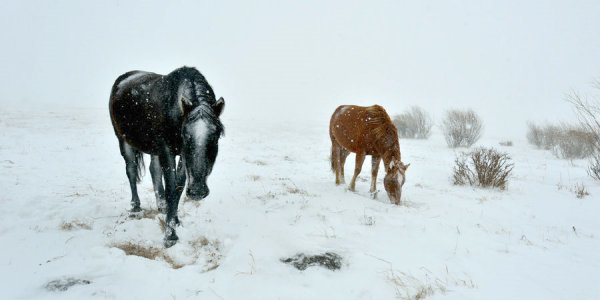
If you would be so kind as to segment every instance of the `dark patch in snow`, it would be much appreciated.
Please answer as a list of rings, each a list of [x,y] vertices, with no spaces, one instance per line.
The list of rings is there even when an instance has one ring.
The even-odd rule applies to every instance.
[[[91,284],[91,281],[83,279],[69,278],[62,278],[64,279],[59,279],[51,281],[46,284],[45,288],[50,291],[65,291],[72,287],[76,285],[86,285]]]
[[[289,258],[284,258],[280,259],[281,262],[292,265],[299,270],[304,270],[310,266],[320,266],[326,268],[330,270],[340,270],[342,263],[342,257],[335,253],[329,252],[324,253],[326,254],[308,256],[302,253],[301,253]]]

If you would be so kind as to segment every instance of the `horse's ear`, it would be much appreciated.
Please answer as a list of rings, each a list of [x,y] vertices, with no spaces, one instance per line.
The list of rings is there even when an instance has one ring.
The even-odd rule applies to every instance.
[[[410,165],[410,163],[406,164],[403,164],[403,168],[405,172],[406,171]]]
[[[213,106],[214,111],[218,117],[219,116],[220,116],[224,109],[225,103],[224,99],[221,96],[215,103]]]

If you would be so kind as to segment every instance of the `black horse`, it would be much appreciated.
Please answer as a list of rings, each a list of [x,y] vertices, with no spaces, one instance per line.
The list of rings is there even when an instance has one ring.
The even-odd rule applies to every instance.
[[[194,68],[182,67],[166,75],[140,71],[130,71],[118,77],[112,88],[109,105],[112,124],[119,142],[121,154],[125,160],[127,173],[132,193],[132,213],[141,212],[136,183],[140,181],[143,164],[143,152],[151,155],[150,171],[159,210],[166,213],[165,248],[174,245],[178,239],[174,228],[179,222],[177,214],[178,204],[187,179],[187,197],[198,201],[208,196],[209,190],[206,182],[215,162],[218,151],[218,141],[225,130],[219,118],[224,108],[224,98],[216,99],[212,88],[201,73]],[[179,162],[176,166],[176,155],[180,156]]]

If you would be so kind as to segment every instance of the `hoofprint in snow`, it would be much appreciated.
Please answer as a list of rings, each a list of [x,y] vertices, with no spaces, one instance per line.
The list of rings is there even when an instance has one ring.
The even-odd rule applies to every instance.
[[[329,169],[328,120],[297,122],[260,121],[223,116],[228,134],[221,140],[219,157],[209,181],[211,196],[200,202],[183,201],[180,205],[179,243],[166,251],[162,246],[161,215],[157,214],[149,175],[139,186],[144,216],[136,219],[128,216],[130,194],[124,167],[106,110],[83,110],[35,113],[4,110],[0,124],[0,199],[2,214],[0,230],[0,287],[3,299],[191,299],[600,299],[600,185],[585,174],[586,161],[557,160],[548,152],[534,149],[521,140],[515,140],[515,147],[499,147],[514,157],[515,169],[506,191],[452,186],[450,178],[454,157],[461,150],[448,149],[439,133],[428,140],[401,140],[402,160],[410,163],[401,206],[391,205],[383,191],[376,200],[369,197],[369,170],[364,169],[355,194],[343,186],[334,186],[334,176]],[[319,254],[334,252],[343,257],[342,269],[334,271],[312,266],[301,272],[280,260],[300,253]],[[573,191],[576,184],[586,185],[590,195],[579,200]],[[483,140],[480,145],[497,146],[498,140]],[[354,163],[351,155],[346,164],[347,171],[353,169]]]

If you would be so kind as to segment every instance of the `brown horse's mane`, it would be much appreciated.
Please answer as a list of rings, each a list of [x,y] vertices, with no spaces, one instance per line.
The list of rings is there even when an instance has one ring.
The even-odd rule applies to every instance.
[[[380,154],[384,162],[390,162],[390,172],[394,172],[400,169],[401,161],[401,157],[398,136],[397,129],[383,107],[376,105],[365,108],[365,117],[367,126],[374,136],[374,141],[379,144],[380,143],[384,145],[385,152]]]

